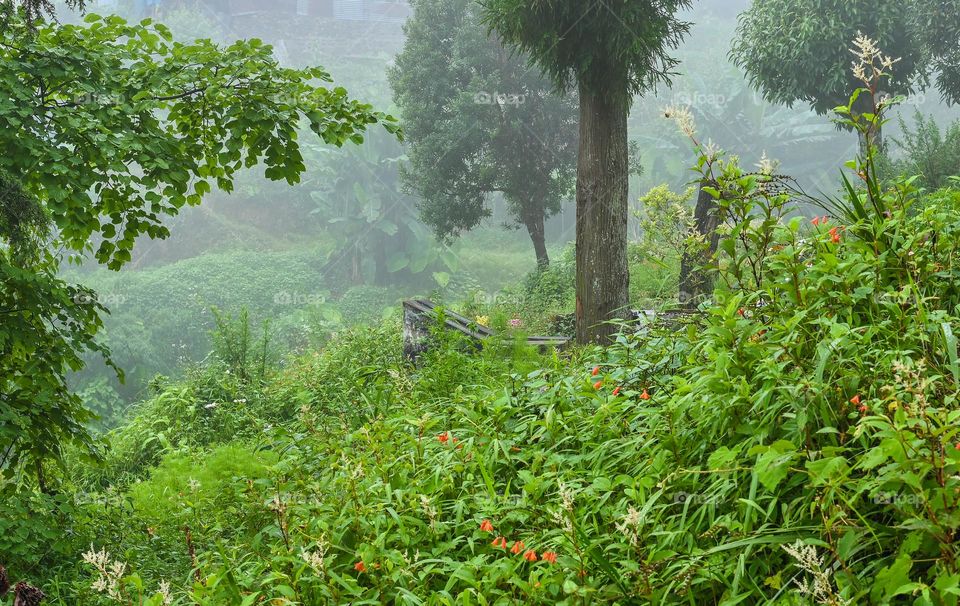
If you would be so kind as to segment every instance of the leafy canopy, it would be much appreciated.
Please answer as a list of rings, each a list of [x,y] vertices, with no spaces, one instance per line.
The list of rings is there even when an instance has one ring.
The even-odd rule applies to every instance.
[[[66,374],[81,368],[84,352],[109,353],[95,341],[104,309],[91,292],[67,284],[57,276],[61,249],[94,253],[98,261],[116,269],[128,261],[137,236],[161,238],[170,234],[162,222],[188,204],[197,204],[214,185],[229,192],[237,172],[263,162],[267,178],[296,183],[305,167],[298,147],[298,131],[303,121],[327,143],[362,142],[365,128],[380,122],[392,133],[400,133],[393,119],[349,98],[345,90],[316,85],[331,80],[321,68],[288,69],[278,66],[270,47],[256,40],[239,41],[223,49],[204,39],[191,44],[174,43],[166,27],[146,21],[134,26],[117,17],[87,16],[85,25],[57,25],[23,19],[23,11],[12,11],[0,33],[0,194],[0,466],[8,473],[33,460],[42,482],[42,459],[59,456],[63,439],[86,439],[84,424],[90,416],[67,386]]]
[[[317,67],[298,70],[279,67],[270,47],[257,40],[239,41],[223,49],[206,39],[187,44],[173,42],[169,30],[158,24],[129,25],[121,18],[89,15],[84,26],[42,26],[34,34],[22,20],[0,35],[0,145],[5,151],[0,168],[20,178],[25,189],[43,202],[65,245],[81,251],[93,235],[102,237],[95,258],[115,269],[128,261],[136,236],[165,237],[169,233],[161,221],[187,204],[196,205],[214,184],[229,192],[237,170],[263,162],[266,178],[296,183],[305,167],[296,141],[302,118],[326,143],[362,142],[361,132],[369,125],[381,122],[396,133],[395,122],[370,107],[349,98],[344,88],[325,88],[314,83],[331,81],[329,75]]]
[[[45,15],[54,16],[56,8],[52,0],[0,0],[0,29],[4,29],[10,22],[13,16],[20,15],[29,23],[35,22]],[[69,8],[83,10],[86,4],[85,0],[65,0],[64,4]]]
[[[63,440],[86,437],[82,424],[91,417],[82,407],[78,398],[69,393],[65,372],[82,368],[82,352],[93,351],[109,356],[105,348],[93,340],[101,326],[100,313],[104,311],[90,291],[64,283],[56,276],[57,260],[39,245],[38,236],[47,230],[47,221],[42,208],[35,199],[25,193],[14,179],[0,172],[0,234],[6,241],[0,240],[0,469],[10,469],[21,460],[58,457]]]
[[[927,88],[932,71],[938,70],[937,85],[946,100],[953,102],[960,100],[960,55],[955,41],[960,33],[960,0],[910,0],[902,2],[873,2],[861,0],[758,0],[741,16],[737,35],[731,50],[732,60],[747,72],[751,82],[770,102],[791,105],[797,102],[809,103],[817,113],[826,114],[846,102],[850,91],[861,86],[849,68],[853,59],[850,42],[860,32],[872,39],[893,58],[899,58],[893,76],[886,84],[889,94],[902,95]]]
[[[523,0],[480,0],[486,12],[486,22],[509,42],[529,53],[532,59],[561,88],[567,89],[577,82],[595,90],[615,90],[624,95],[640,92],[668,79],[677,62],[667,52],[677,47],[691,25],[674,17],[677,11],[691,6],[690,0],[611,0],[587,3],[576,0],[545,0],[534,2]]]

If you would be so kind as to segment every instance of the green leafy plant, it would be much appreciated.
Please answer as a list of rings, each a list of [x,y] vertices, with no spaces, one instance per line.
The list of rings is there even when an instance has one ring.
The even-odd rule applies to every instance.
[[[392,133],[400,133],[394,120],[349,97],[344,89],[317,85],[332,80],[321,68],[281,69],[268,46],[255,39],[221,47],[206,39],[189,44],[175,43],[167,27],[147,21],[132,26],[119,17],[86,16],[83,25],[63,25],[36,20],[37,8],[50,8],[49,4],[29,2],[21,12],[5,1],[0,40],[0,144],[6,152],[0,160],[3,202],[16,201],[15,214],[4,210],[0,228],[0,310],[5,319],[0,332],[0,463],[6,475],[28,468],[44,483],[42,461],[60,456],[63,441],[86,439],[84,424],[90,417],[66,386],[66,373],[82,368],[84,352],[107,354],[106,347],[94,341],[105,309],[87,289],[70,286],[56,276],[63,250],[90,254],[113,270],[129,262],[136,237],[164,238],[170,234],[162,219],[177,215],[185,205],[196,205],[214,186],[230,192],[236,172],[263,162],[267,178],[294,184],[305,169],[296,136],[302,122],[328,144],[360,143],[368,126],[379,123]]]
[[[903,174],[917,175],[919,185],[932,189],[949,186],[952,178],[960,174],[960,121],[955,122],[942,132],[932,117],[926,117],[918,111],[914,115],[915,126],[912,131],[900,117],[900,127],[903,133],[902,138],[893,140],[903,151],[906,156],[894,164],[893,169]]]

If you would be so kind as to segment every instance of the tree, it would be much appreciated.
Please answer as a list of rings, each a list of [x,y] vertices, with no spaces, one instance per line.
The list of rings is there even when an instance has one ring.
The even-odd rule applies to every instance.
[[[0,29],[5,29],[11,22],[14,16],[18,14],[28,23],[34,22],[46,15],[52,16],[55,11],[54,3],[50,0],[0,0]],[[85,6],[85,0],[65,0],[65,5],[70,8],[82,10]]]
[[[10,470],[32,462],[40,472],[42,459],[58,456],[63,440],[85,440],[87,414],[66,385],[66,372],[79,369],[83,352],[109,353],[95,341],[103,309],[92,292],[66,284],[56,276],[62,250],[94,254],[97,260],[116,270],[128,261],[136,237],[164,238],[169,234],[162,218],[176,215],[183,206],[198,204],[213,185],[230,192],[237,171],[262,163],[268,178],[295,184],[304,168],[296,136],[303,121],[327,143],[363,142],[362,133],[370,124],[383,123],[391,132],[399,132],[392,119],[348,97],[345,89],[320,86],[331,78],[319,68],[296,70],[279,67],[269,47],[256,40],[237,42],[223,49],[206,40],[190,44],[173,43],[168,29],[148,22],[131,26],[118,17],[87,16],[84,26],[26,22],[20,13],[13,13],[0,35],[0,187],[3,196],[0,223],[0,469]]]
[[[752,84],[771,102],[791,105],[798,102],[808,103],[818,114],[827,114],[848,101],[850,92],[863,85],[850,68],[854,58],[850,48],[858,33],[874,40],[885,53],[898,60],[892,71],[892,77],[884,83],[891,95],[906,95],[928,87],[932,72],[936,71],[937,86],[946,101],[960,102],[960,52],[955,41],[960,33],[960,0],[907,0],[900,2],[876,2],[869,0],[757,0],[741,15],[736,39],[729,54],[736,64],[746,70]],[[868,113],[869,96],[864,95],[854,107],[855,112]],[[874,144],[881,146],[882,140],[878,132]]]
[[[626,122],[634,95],[668,79],[675,62],[667,52],[677,47],[690,26],[675,17],[677,10],[690,6],[690,0],[623,0],[589,3],[573,0],[481,0],[486,12],[486,22],[507,41],[527,53],[560,89],[578,88],[580,103],[580,126],[577,183],[577,271],[576,300],[577,340],[582,343],[610,340],[617,329],[607,321],[625,316],[628,306],[629,279],[626,254],[627,234],[629,164]]]
[[[502,192],[515,224],[525,227],[534,245],[538,266],[548,265],[544,220],[560,210],[561,201],[572,194],[575,178],[577,132],[575,99],[551,94],[549,82],[526,64],[525,58],[510,53],[496,38],[488,36],[475,0],[413,0],[414,13],[405,28],[407,35],[404,49],[398,56],[390,77],[411,147],[403,181],[420,197],[421,217],[441,239],[449,239],[473,228],[490,215],[489,193]]]
[[[399,165],[406,159],[402,145],[387,133],[377,133],[363,145],[339,152],[325,148],[324,176],[317,180],[320,186],[308,192],[315,206],[312,213],[330,227],[337,240],[337,246],[328,262],[327,273],[338,275],[355,284],[370,282],[384,286],[394,283],[415,283],[416,276],[421,275],[432,282],[431,273],[443,287],[449,275],[446,270],[455,270],[457,259],[453,252],[439,245],[426,226],[418,220],[415,200],[404,191],[400,181]]]

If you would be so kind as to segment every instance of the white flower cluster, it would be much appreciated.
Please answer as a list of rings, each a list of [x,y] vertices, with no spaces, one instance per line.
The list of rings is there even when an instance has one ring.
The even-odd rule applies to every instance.
[[[818,604],[826,606],[848,606],[852,603],[838,595],[834,589],[830,577],[832,572],[828,569],[824,569],[823,557],[819,555],[815,546],[805,544],[798,539],[793,545],[781,547],[795,560],[797,566],[810,575],[811,578],[803,581],[795,581],[800,593],[811,598]]]
[[[760,173],[766,175],[772,175],[777,172],[779,165],[779,161],[773,160],[768,157],[764,149],[760,161],[757,165],[757,168]]]
[[[692,113],[689,107],[683,106],[669,106],[663,110],[665,117],[674,121],[681,133],[691,138],[695,137],[696,133],[695,121]]]
[[[712,162],[718,159],[722,150],[717,144],[710,139],[700,147],[702,154],[711,162]]]
[[[96,551],[91,544],[90,550],[82,554],[83,561],[95,569],[97,576],[90,587],[95,591],[104,594],[109,598],[118,602],[122,601],[120,582],[126,570],[126,564],[122,562],[111,560],[110,554],[104,549]]]
[[[324,559],[328,550],[328,544],[323,534],[318,541],[315,548],[310,550],[305,548],[301,550],[301,557],[314,572],[318,575],[324,574],[325,570]]]
[[[561,508],[553,514],[554,521],[568,534],[573,534],[573,524],[572,520],[574,512],[574,492],[564,483],[560,481],[558,486],[561,499]]]
[[[421,508],[429,520],[431,528],[435,528],[438,513],[436,508],[433,506],[429,497],[425,495],[420,495]]]
[[[616,529],[624,536],[633,547],[639,546],[639,528],[643,519],[640,512],[631,506],[628,511],[622,522],[615,524]]]
[[[882,53],[875,41],[859,31],[854,41],[854,48],[849,50],[857,58],[852,63],[853,74],[860,81],[869,86],[878,82],[880,77],[889,76],[894,64],[902,59],[894,59]]]
[[[158,592],[161,596],[162,600],[162,604],[165,606],[169,606],[172,602],[171,588],[168,581],[160,581]]]

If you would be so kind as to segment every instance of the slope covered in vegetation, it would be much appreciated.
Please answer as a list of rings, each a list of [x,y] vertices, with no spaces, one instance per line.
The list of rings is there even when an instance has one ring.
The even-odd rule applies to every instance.
[[[12,77],[0,79],[28,105],[52,101],[34,120],[77,109],[73,129],[6,137],[14,160],[61,158],[73,171],[0,170],[0,603],[73,605],[566,604],[879,604],[956,605],[960,591],[957,539],[960,497],[960,182],[949,147],[957,137],[922,122],[907,138],[909,160],[884,160],[880,130],[895,101],[881,93],[895,63],[865,34],[855,38],[853,76],[863,86],[837,111],[839,127],[860,136],[861,154],[845,166],[839,194],[811,196],[765,157],[754,172],[699,135],[689,107],[666,108],[696,152],[694,188],[682,195],[660,186],[643,197],[628,241],[626,115],[631,95],[663,75],[637,45],[619,82],[600,82],[589,57],[605,62],[634,31],[626,21],[587,20],[559,46],[548,41],[580,7],[565,2],[543,7],[503,0],[485,7],[501,34],[551,62],[558,84],[576,75],[586,109],[614,93],[610,131],[596,126],[578,183],[579,220],[579,250],[563,249],[522,283],[477,293],[476,275],[503,273],[510,251],[487,251],[467,275],[453,252],[414,234],[423,230],[410,211],[381,205],[399,191],[394,180],[344,180],[312,191],[336,237],[303,251],[281,246],[269,253],[287,269],[279,278],[261,253],[222,250],[124,276],[136,297],[98,338],[106,308],[91,289],[65,281],[57,244],[119,269],[139,235],[165,236],[161,214],[172,216],[210,191],[210,175],[227,191],[241,166],[258,163],[263,140],[268,177],[295,182],[305,170],[295,134],[302,118],[328,143],[362,142],[361,132],[378,122],[397,135],[396,121],[335,89],[313,86],[326,72],[281,68],[262,43],[180,45],[163,26],[93,16],[85,26],[21,23],[0,32]],[[477,346],[436,325],[426,351],[415,362],[404,357],[400,319],[383,313],[407,290],[389,288],[400,270],[418,278],[414,285],[499,333]],[[132,408],[94,426],[89,401],[114,415],[119,394],[98,375],[78,394],[66,381],[91,352],[111,361],[105,341],[133,361],[140,396]],[[58,74],[60,86],[90,86],[83,64],[55,59],[85,53],[108,57],[95,81],[117,86],[116,104],[88,107],[24,83],[36,72]],[[531,351],[523,338],[526,331],[578,333],[580,343],[562,351]],[[655,58],[667,69],[674,61],[664,53],[689,26],[662,21]],[[401,158],[365,147],[341,167],[385,168]],[[681,305],[684,312],[627,314],[623,306],[649,300]],[[155,60],[173,75],[201,68],[208,87],[160,77]],[[117,148],[74,143],[89,132],[128,138]],[[643,24],[654,6],[623,2],[620,15]],[[344,260],[344,275],[333,279],[316,257]],[[143,173],[121,160],[123,148],[140,150]],[[279,344],[258,321],[278,314]],[[116,296],[122,281],[87,272]],[[254,78],[218,82],[223,66]],[[617,207],[616,221],[591,221],[608,211],[597,200]],[[212,299],[232,308],[202,320]],[[47,9],[29,0],[15,19]],[[156,343],[177,330],[187,333],[170,347]],[[349,217],[354,199],[371,212]],[[671,15],[688,1],[663,0]],[[154,90],[119,95],[146,82]],[[950,56],[926,56],[942,69]],[[581,52],[579,40],[604,42]],[[384,234],[403,249],[384,248]]]
[[[40,578],[55,604],[108,603],[113,589],[124,604],[169,582],[174,603],[527,603],[801,603],[796,583],[824,603],[898,603],[907,594],[919,603],[953,603],[958,578],[953,544],[960,458],[956,403],[960,370],[957,345],[960,196],[952,189],[920,197],[905,181],[882,198],[887,216],[842,224],[841,219],[746,222],[740,228],[763,248],[746,247],[726,262],[721,273],[731,284],[693,325],[627,329],[614,346],[543,357],[505,341],[479,354],[443,336],[418,367],[400,358],[399,327],[392,322],[343,334],[322,351],[304,356],[284,370],[264,373],[254,362],[214,361],[181,383],[160,385],[127,425],[112,433],[105,465],[90,467],[73,456],[65,473],[76,492],[14,501],[1,538],[11,571]],[[92,548],[126,565],[120,578],[79,561]],[[735,268],[750,266],[758,272],[749,280],[734,280]]]

